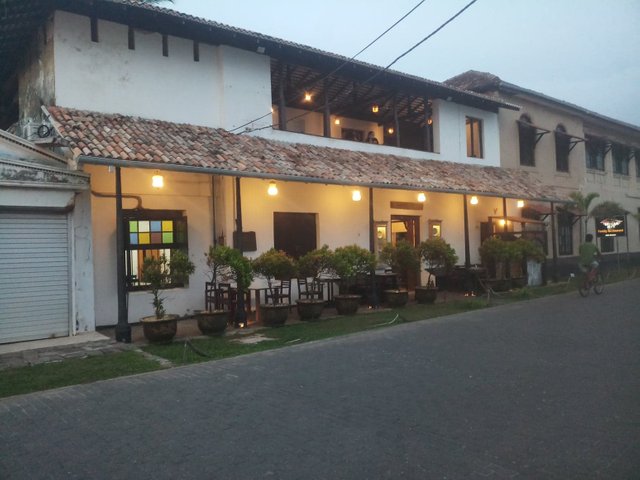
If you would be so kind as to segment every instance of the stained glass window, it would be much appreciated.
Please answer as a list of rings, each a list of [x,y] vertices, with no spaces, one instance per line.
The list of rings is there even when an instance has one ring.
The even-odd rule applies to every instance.
[[[169,259],[171,258],[171,253],[177,249],[187,251],[188,246],[187,237],[187,220],[182,211],[164,210],[123,210],[125,237],[125,257],[128,289],[133,290],[145,289],[145,285],[140,280],[140,270],[145,258],[149,257],[157,258],[163,255]]]

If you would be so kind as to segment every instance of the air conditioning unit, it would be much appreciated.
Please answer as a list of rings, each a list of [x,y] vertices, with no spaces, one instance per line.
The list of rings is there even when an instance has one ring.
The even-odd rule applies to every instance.
[[[24,124],[22,130],[23,134],[22,136],[28,140],[35,141],[45,139],[51,137],[53,133],[53,128],[49,123],[35,122],[30,121]]]

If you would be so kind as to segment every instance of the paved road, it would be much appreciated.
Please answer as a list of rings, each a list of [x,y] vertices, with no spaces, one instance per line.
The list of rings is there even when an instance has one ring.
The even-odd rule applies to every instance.
[[[608,286],[604,296],[582,299],[576,293],[398,327],[217,362],[7,399],[0,402],[0,479],[74,478],[83,479],[151,478],[244,479],[464,479],[475,478],[590,479],[640,479],[640,280]]]

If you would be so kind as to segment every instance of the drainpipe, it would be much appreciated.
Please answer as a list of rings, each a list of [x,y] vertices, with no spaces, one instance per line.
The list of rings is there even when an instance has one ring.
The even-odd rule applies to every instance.
[[[236,183],[236,208],[237,216],[236,220],[237,242],[236,248],[243,254],[243,234],[242,217],[241,192],[240,177],[236,177],[235,181]],[[237,284],[237,301],[234,319],[234,327],[239,328],[246,326],[247,321],[247,317],[245,309],[244,294],[244,289],[249,287],[249,285],[243,285]]]
[[[467,199],[467,195],[463,193],[463,207],[464,229],[464,238],[465,260],[465,268],[470,268],[470,255],[469,232],[468,212]]]
[[[125,271],[124,264],[125,260],[124,249],[124,238],[123,223],[122,200],[121,173],[121,167],[116,167],[115,177],[116,183],[115,189],[116,193],[116,247],[117,253],[116,258],[117,268],[116,272],[117,278],[118,321],[115,330],[116,341],[127,343],[131,343],[131,327],[128,322],[128,311],[126,299]]]

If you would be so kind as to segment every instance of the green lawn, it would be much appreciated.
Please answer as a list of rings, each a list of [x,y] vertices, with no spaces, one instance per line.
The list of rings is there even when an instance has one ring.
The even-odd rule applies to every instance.
[[[223,337],[202,338],[191,340],[192,348],[183,341],[165,345],[150,345],[142,348],[147,352],[169,360],[176,365],[193,363],[241,355],[261,351],[368,330],[387,327],[400,323],[421,320],[486,307],[486,300],[477,298],[460,300],[430,305],[411,305],[401,309],[369,312],[347,317],[338,317],[312,322],[307,322],[270,329],[261,329],[256,333],[269,339],[253,344],[238,344],[237,340],[248,335],[228,334]]]
[[[15,395],[101,380],[151,371],[161,368],[158,362],[146,358],[138,352],[126,351],[100,356],[85,358],[69,359],[62,362],[43,364],[0,371],[0,397]]]
[[[190,346],[181,341],[166,345],[152,345],[144,347],[145,352],[170,360],[175,365],[194,363],[236,356],[368,330],[389,327],[400,323],[429,319],[506,303],[577,291],[577,277],[571,280],[541,287],[528,288],[497,294],[488,300],[486,295],[448,301],[431,305],[412,305],[396,310],[372,311],[349,317],[337,317],[314,322],[308,322],[271,329],[263,329],[256,333],[269,339],[253,344],[241,344],[234,340],[246,336],[231,332],[223,337],[215,337],[192,340]],[[156,370],[162,368],[158,362],[146,358],[137,352],[129,351],[82,359],[71,359],[60,362],[0,371],[0,397],[26,393]],[[636,270],[611,270],[606,275],[606,284],[636,277]]]

